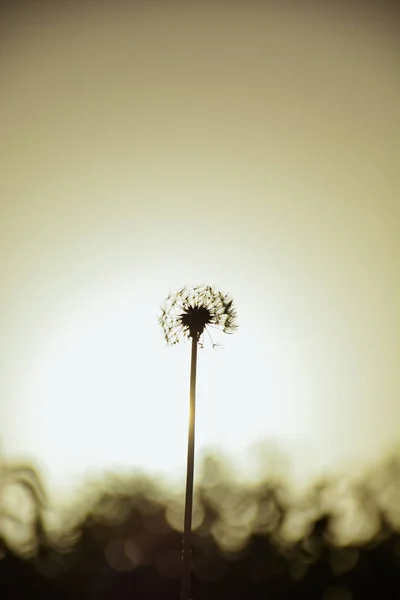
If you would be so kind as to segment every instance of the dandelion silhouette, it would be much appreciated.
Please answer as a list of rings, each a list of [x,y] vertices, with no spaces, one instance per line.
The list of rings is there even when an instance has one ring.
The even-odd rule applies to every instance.
[[[181,600],[190,600],[191,578],[191,531],[193,496],[194,462],[195,427],[196,383],[197,359],[197,347],[202,344],[201,339],[203,332],[215,327],[225,333],[232,334],[237,328],[236,319],[237,315],[231,297],[209,286],[202,285],[192,288],[184,287],[178,291],[169,295],[163,306],[159,322],[163,330],[166,342],[170,345],[175,345],[182,339],[192,339],[190,383],[190,406],[187,463],[187,472],[182,556],[182,571]]]
[[[231,334],[237,329],[236,320],[236,312],[233,305],[233,300],[227,295],[215,290],[210,286],[199,286],[192,289],[185,287],[175,293],[169,295],[162,310],[159,321],[163,329],[167,344],[175,345],[184,337],[199,340],[204,331],[210,327],[219,329],[226,333]]]

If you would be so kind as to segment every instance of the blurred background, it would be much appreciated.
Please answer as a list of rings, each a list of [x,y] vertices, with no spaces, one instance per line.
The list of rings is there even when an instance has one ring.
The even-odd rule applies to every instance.
[[[346,600],[361,597],[366,574],[374,572],[359,549],[371,543],[377,564],[395,569],[400,549],[397,539],[399,479],[397,461],[400,429],[399,210],[400,69],[398,7],[391,2],[239,2],[75,1],[16,2],[0,4],[0,151],[2,167],[0,237],[0,416],[1,490],[0,535],[4,540],[5,597],[14,597],[18,569],[28,569],[40,592],[67,597],[143,597],[178,593],[181,516],[188,415],[189,345],[167,349],[157,320],[163,300],[172,289],[206,282],[234,296],[240,329],[216,351],[206,342],[199,354],[196,483],[198,489],[196,598],[227,594],[234,597],[301,597]],[[378,586],[376,597],[398,597],[397,578],[386,596]],[[259,574],[249,582],[243,574],[253,569]],[[243,575],[242,587],[230,577],[236,572]],[[334,567],[346,555],[348,570]]]

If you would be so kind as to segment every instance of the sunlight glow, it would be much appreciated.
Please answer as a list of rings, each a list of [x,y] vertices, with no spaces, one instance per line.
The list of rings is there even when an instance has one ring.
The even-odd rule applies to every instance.
[[[238,314],[239,332],[223,340],[224,349],[198,351],[197,452],[213,447],[231,452],[245,477],[251,475],[244,453],[261,438],[280,445],[295,469],[305,477],[328,467],[364,462],[381,454],[399,440],[399,206],[398,132],[400,97],[397,40],[392,23],[357,3],[288,3],[233,3],[227,14],[225,2],[189,4],[185,10],[164,2],[156,11],[151,4],[117,1],[101,3],[59,3],[25,3],[5,16],[2,62],[5,80],[0,108],[0,150],[2,161],[0,240],[0,450],[3,456],[36,461],[60,488],[68,488],[70,479],[104,469],[139,467],[183,476],[186,458],[190,352],[188,343],[168,350],[157,322],[160,305],[169,292],[185,285],[215,285],[233,296]]]
[[[119,281],[114,281],[107,286],[92,287],[75,302],[74,309],[61,314],[58,323],[42,335],[37,351],[27,359],[26,387],[20,389],[21,400],[29,397],[30,446],[59,485],[67,485],[65,479],[79,471],[80,476],[113,468],[122,469],[141,468],[173,476],[182,474],[186,460],[190,343],[182,343],[173,348],[166,347],[157,319],[157,299],[163,296],[156,289],[140,294],[136,288]],[[285,421],[285,402],[269,413],[268,422],[259,417],[264,414],[265,404],[257,392],[263,373],[261,347],[259,365],[254,361],[243,365],[239,347],[251,334],[243,318],[245,329],[234,336],[225,336],[223,349],[213,350],[207,339],[204,348],[199,353],[198,395],[196,446],[198,454],[208,448],[221,448],[239,454],[268,431],[273,438],[285,437],[293,423]],[[266,384],[266,395],[274,396],[273,377]],[[241,399],[245,394],[247,399],[244,404]]]

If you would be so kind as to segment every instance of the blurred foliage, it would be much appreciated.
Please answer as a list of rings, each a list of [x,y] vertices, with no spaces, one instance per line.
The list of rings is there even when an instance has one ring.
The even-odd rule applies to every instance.
[[[43,527],[43,520],[45,505],[45,494],[41,479],[32,466],[12,463],[8,464],[0,462],[0,542],[3,546],[15,551],[25,557],[30,557],[35,555],[44,536]]]
[[[202,476],[196,488],[193,521],[193,597],[197,599],[259,599],[360,600],[366,598],[400,598],[400,458],[396,457],[362,476],[321,481],[300,498],[290,494],[286,486],[275,478],[255,484],[243,483],[233,477],[222,460],[208,456],[201,467]],[[89,487],[55,528],[48,525],[48,512],[40,479],[33,468],[19,465],[3,465],[1,470],[0,573],[0,597],[12,598],[29,593],[41,598],[123,599],[179,598],[183,491],[170,492],[145,476],[127,477],[109,476]]]

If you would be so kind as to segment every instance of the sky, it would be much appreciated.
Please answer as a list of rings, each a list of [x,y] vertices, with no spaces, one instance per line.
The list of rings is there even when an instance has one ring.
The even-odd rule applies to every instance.
[[[190,350],[189,344],[167,349],[157,320],[163,299],[175,289],[204,282],[232,295],[238,311],[239,332],[224,338],[222,351],[206,346],[199,353],[196,443],[199,457],[208,447],[229,452],[244,477],[257,472],[254,444],[262,440],[283,451],[292,477],[311,478],[327,470],[367,464],[397,447],[400,439],[400,289],[399,194],[400,86],[398,19],[391,4],[323,2],[119,2],[18,2],[1,13],[0,176],[0,449],[3,457],[33,460],[40,466],[53,492],[62,496],[75,483],[97,471],[138,467],[169,477],[182,475],[186,459]]]

